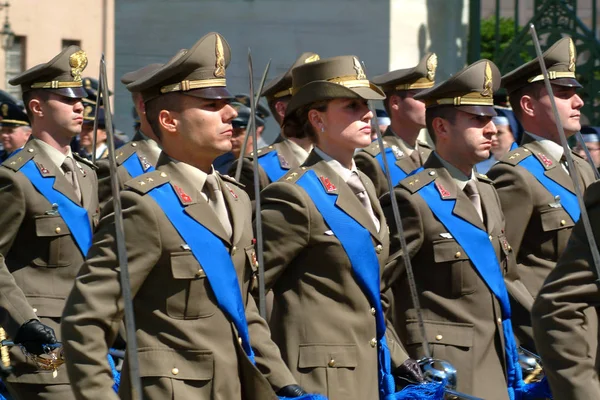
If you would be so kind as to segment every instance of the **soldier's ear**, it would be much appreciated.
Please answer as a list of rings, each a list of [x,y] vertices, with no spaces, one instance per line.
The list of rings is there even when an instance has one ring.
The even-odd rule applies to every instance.
[[[432,120],[431,124],[437,139],[438,138],[440,138],[447,137],[449,133],[449,121],[446,120],[440,117],[436,117]]]
[[[389,105],[392,110],[397,111],[400,107],[401,97],[396,94],[391,94],[389,100]]]
[[[315,109],[311,109],[308,113],[308,119],[310,123],[315,131],[323,131],[324,129],[324,125],[322,117],[319,111]]]
[[[530,117],[534,117],[535,115],[535,100],[532,96],[528,95],[523,95],[519,101],[521,108],[522,113]]]
[[[40,100],[36,98],[32,98],[29,102],[28,106],[34,116],[39,118],[43,117],[44,113],[42,105]]]
[[[168,135],[173,135],[177,134],[177,128],[178,122],[174,111],[166,110],[161,110],[158,115],[158,121],[162,131]]]

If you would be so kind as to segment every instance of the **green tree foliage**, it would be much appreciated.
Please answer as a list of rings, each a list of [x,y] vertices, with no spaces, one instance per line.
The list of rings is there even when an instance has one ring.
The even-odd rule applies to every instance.
[[[501,17],[500,20],[500,27],[499,48],[496,50],[496,20],[494,15],[481,21],[481,58],[486,58],[496,62],[495,56],[501,54],[509,46],[515,35],[514,28],[514,19]]]

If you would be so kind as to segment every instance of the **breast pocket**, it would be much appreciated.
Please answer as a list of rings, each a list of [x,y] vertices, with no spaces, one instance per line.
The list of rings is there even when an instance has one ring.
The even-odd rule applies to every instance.
[[[441,281],[445,287],[450,287],[452,297],[457,297],[474,293],[477,286],[477,276],[467,256],[461,246],[453,239],[437,240],[432,243],[434,260],[437,268],[444,269],[440,272],[444,278]],[[448,286],[448,278],[451,282]],[[442,289],[442,293],[446,290]]]
[[[551,208],[540,211],[541,227],[547,240],[541,240],[542,253],[546,258],[555,260],[562,254],[570,236],[574,223],[567,212],[561,207],[557,208]]]
[[[169,288],[170,294],[167,298],[166,306],[167,314],[171,317],[177,319],[194,319],[210,317],[215,314],[217,307],[215,298],[203,268],[193,255],[189,252],[177,252],[170,255],[171,270],[173,279],[173,285]]]
[[[70,237],[70,230],[60,215],[41,215],[35,217],[35,223],[36,235],[42,244],[38,250],[43,254],[32,262],[38,266],[51,268],[62,267],[66,267],[71,265],[69,254],[66,247],[68,241],[73,241]],[[44,248],[47,249],[45,253]]]

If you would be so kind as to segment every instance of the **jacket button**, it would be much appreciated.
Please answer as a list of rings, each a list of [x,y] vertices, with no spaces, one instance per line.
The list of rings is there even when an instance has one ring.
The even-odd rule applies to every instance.
[[[498,324],[502,324],[502,319],[499,317],[497,320]]]
[[[161,177],[166,178],[167,176],[167,174],[163,172],[161,172],[160,175]]]
[[[439,334],[435,336],[435,339],[438,341],[442,340],[443,338],[444,337],[440,334]]]
[[[493,240],[493,236],[491,235],[489,235],[489,240],[492,241]]]
[[[199,268],[196,274],[197,278],[198,277],[202,276],[203,272],[204,272],[202,268]]]
[[[335,361],[332,357],[328,363],[328,366],[333,368],[334,366],[335,368]]]
[[[509,244],[507,247],[508,251],[511,251],[512,249],[512,248]]]
[[[372,348],[375,348],[377,346],[377,342],[376,338],[372,338],[369,343]]]
[[[561,227],[562,226],[566,225],[566,221],[565,220],[561,220],[560,223]]]
[[[37,313],[38,309],[37,308],[33,308],[32,311],[35,313]]]
[[[132,147],[136,147],[137,145],[138,144],[134,142],[130,145],[132,145]]]
[[[171,371],[173,375],[177,375],[179,372],[178,367],[177,369],[176,367],[171,370]]]
[[[382,252],[383,248],[382,245],[377,245],[375,248],[375,249],[378,254]]]
[[[35,151],[33,149],[29,148],[28,151],[29,153],[33,153]]]
[[[371,314],[374,315],[376,314],[376,310],[373,306],[370,310]]]
[[[57,234],[61,232],[61,228],[60,227],[56,227],[55,230],[55,231]]]
[[[462,254],[459,250],[458,252],[455,253],[455,258],[460,258]]]
[[[242,344],[242,338],[240,337],[238,337],[238,342],[241,346]]]
[[[237,250],[237,247],[235,246],[233,246],[231,250],[231,254],[232,256],[236,254]]]

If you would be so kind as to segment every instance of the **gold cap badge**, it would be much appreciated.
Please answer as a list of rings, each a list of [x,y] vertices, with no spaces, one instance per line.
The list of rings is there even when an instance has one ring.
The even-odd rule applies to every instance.
[[[81,76],[81,72],[85,69],[88,63],[87,54],[82,50],[80,50],[70,55],[69,60],[69,64],[71,68],[71,74],[76,82],[81,82],[82,80]]]
[[[486,65],[484,75],[484,83],[483,88],[485,89],[481,92],[481,96],[486,97],[490,97],[493,95],[493,91],[492,72],[489,62],[486,62]]]
[[[8,104],[2,104],[1,109],[1,110],[3,117],[8,117],[8,112],[9,108]]]
[[[572,72],[575,72],[575,67],[576,61],[575,52],[576,54],[574,43],[572,39],[569,39],[569,63],[568,70]]]
[[[434,52],[427,60],[426,64],[427,72],[427,79],[430,81],[434,81],[435,77],[435,75],[438,63],[437,56]]]
[[[217,33],[216,38],[216,44],[215,48],[216,58],[216,62],[214,76],[220,78],[225,78],[225,66],[224,51],[222,42],[220,37]]]
[[[306,58],[304,61],[305,65],[307,63],[318,61],[320,60],[320,56],[317,54],[315,54],[311,56]]]
[[[354,65],[353,67],[355,70],[357,74],[356,79],[359,80],[365,80],[367,79],[362,67],[359,61],[356,57],[353,57],[353,61]]]

